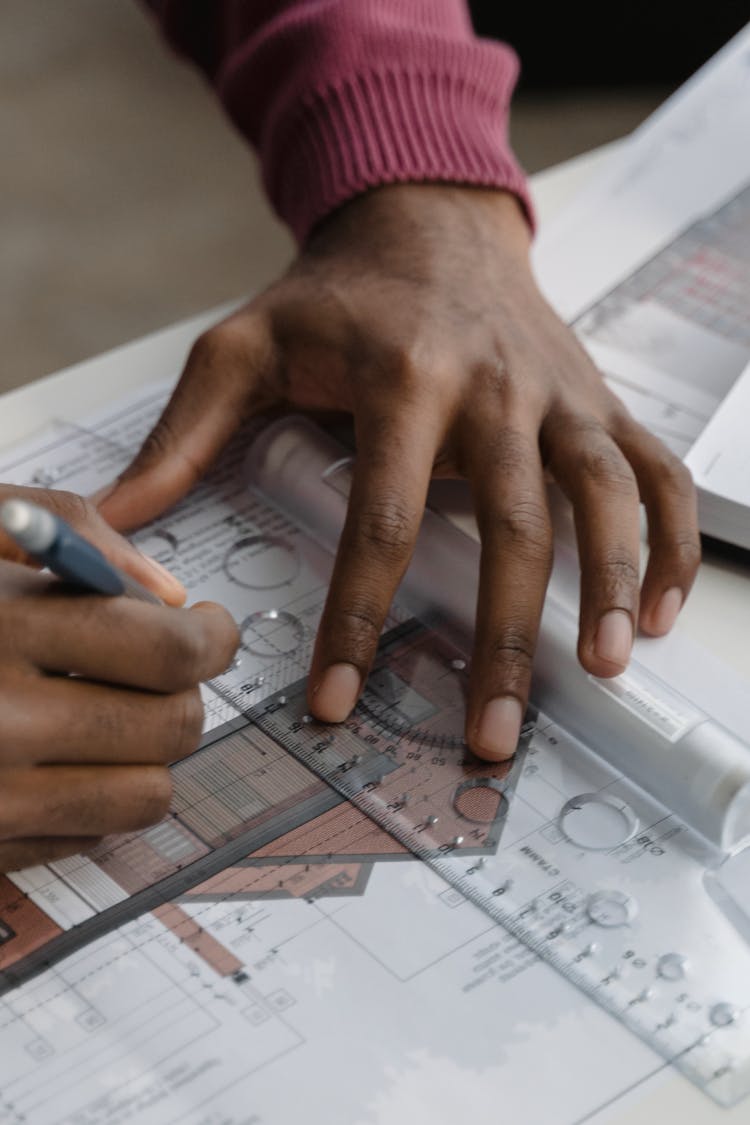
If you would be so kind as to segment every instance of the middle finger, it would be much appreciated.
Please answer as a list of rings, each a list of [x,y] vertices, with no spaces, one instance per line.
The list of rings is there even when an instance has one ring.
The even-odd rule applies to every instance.
[[[467,465],[482,546],[474,655],[466,724],[466,742],[478,756],[494,760],[508,758],[515,752],[529,694],[532,661],[551,563],[552,535],[544,485],[543,469],[533,424],[519,421],[514,425],[496,418],[496,412],[489,411],[473,426]]]

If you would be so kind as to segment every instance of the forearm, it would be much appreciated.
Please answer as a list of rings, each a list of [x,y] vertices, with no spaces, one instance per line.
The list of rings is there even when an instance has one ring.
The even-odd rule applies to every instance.
[[[372,187],[397,182],[449,182],[508,189],[518,195],[531,214],[525,181],[507,142],[508,105],[519,68],[515,54],[507,46],[481,41],[473,34],[465,0],[280,0],[193,2],[189,0],[146,0],[173,46],[193,59],[209,76],[233,122],[260,154],[266,190],[274,206],[302,242],[315,224],[342,203]]]

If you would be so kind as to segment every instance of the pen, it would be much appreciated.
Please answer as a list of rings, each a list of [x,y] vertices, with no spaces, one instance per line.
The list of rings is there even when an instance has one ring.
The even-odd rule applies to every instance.
[[[87,591],[108,596],[125,595],[155,604],[163,604],[161,599],[108,561],[100,551],[68,525],[64,520],[38,505],[19,499],[9,499],[0,504],[0,525],[28,555],[62,579]]]

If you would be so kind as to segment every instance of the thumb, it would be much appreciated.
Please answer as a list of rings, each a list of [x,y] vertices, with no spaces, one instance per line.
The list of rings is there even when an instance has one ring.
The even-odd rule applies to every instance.
[[[270,404],[270,398],[260,394],[261,382],[269,369],[271,352],[269,337],[258,314],[245,311],[208,330],[194,344],[181,377],[164,411],[134,459],[117,480],[91,497],[104,518],[120,531],[134,528],[156,517],[186,494],[204,474],[235,431],[246,417]]]
[[[157,562],[142,553],[109,526],[99,514],[92,503],[73,493],[15,486],[0,486],[0,501],[12,498],[23,499],[43,507],[61,518],[101,551],[117,568],[125,572],[170,605],[181,606],[185,601],[187,593],[181,582]],[[0,558],[30,565],[36,565],[9,536],[0,531]]]

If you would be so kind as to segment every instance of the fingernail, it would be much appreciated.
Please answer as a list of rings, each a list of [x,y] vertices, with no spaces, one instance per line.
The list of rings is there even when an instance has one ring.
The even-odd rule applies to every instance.
[[[614,665],[625,667],[629,659],[633,641],[633,629],[630,614],[623,610],[611,610],[601,618],[596,635],[594,648],[596,656],[600,659]]]
[[[143,560],[151,567],[162,580],[166,582],[172,587],[180,591],[186,595],[187,591],[181,581],[161,564],[150,556],[139,550],[138,553]]]
[[[104,486],[95,492],[90,494],[87,498],[97,509],[117,488],[119,481],[115,480]]]
[[[347,718],[356,705],[361,687],[361,678],[359,670],[351,664],[343,663],[330,666],[324,673],[319,683],[313,691],[314,711],[316,717],[325,722],[342,722]]]
[[[523,715],[523,711],[520,701],[513,697],[501,697],[492,700],[486,705],[476,731],[476,743],[483,756],[495,759],[507,759],[515,753],[518,743]]]
[[[664,593],[659,601],[651,619],[652,631],[659,635],[667,634],[674,624],[682,606],[683,600],[682,589],[674,587],[669,589]]]

